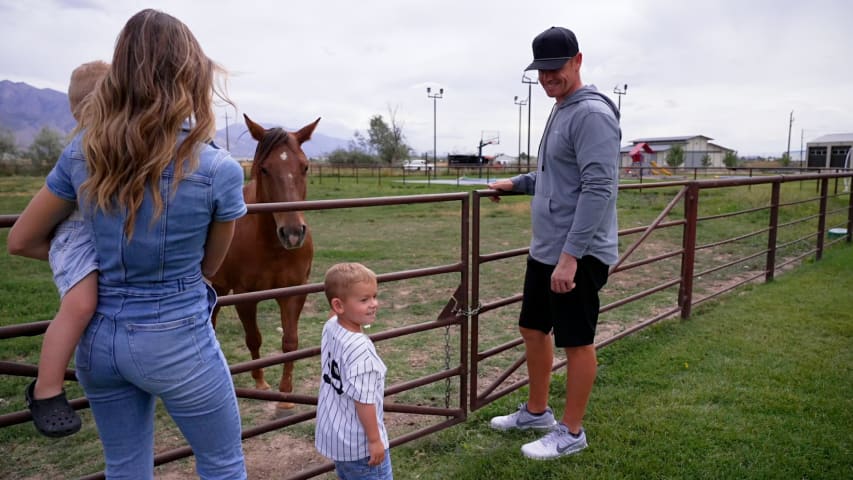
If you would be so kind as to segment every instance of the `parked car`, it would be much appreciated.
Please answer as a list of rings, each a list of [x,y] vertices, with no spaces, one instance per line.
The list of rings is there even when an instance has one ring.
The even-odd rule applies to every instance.
[[[403,165],[403,169],[409,171],[433,171],[434,165],[426,162],[426,160],[416,159],[406,161]]]

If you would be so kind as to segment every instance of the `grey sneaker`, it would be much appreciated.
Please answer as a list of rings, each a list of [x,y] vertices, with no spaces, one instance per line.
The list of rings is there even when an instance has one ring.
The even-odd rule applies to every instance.
[[[518,429],[522,430],[529,429],[552,429],[556,423],[552,410],[548,406],[542,415],[533,415],[527,409],[526,402],[519,405],[518,410],[514,413],[508,415],[495,417],[491,419],[490,426],[495,429],[502,430]]]
[[[523,445],[521,449],[525,457],[540,460],[545,460],[573,454],[579,452],[588,446],[587,442],[585,432],[582,428],[578,437],[571,435],[567,426],[561,423],[539,440]]]

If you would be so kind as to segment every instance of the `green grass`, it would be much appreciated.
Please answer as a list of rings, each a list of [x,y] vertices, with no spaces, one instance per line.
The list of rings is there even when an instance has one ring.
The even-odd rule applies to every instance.
[[[305,212],[317,247],[310,281],[319,282],[328,265],[344,260],[363,261],[379,274],[458,262],[460,252],[459,202]],[[9,453],[0,458],[0,478],[74,478],[103,468],[97,436],[89,410],[83,410],[83,432],[58,441],[41,438],[28,423],[0,430],[0,450]],[[6,229],[0,231],[0,326],[51,319],[58,303],[47,263],[5,255]],[[380,313],[375,332],[434,320],[459,283],[458,273],[380,284]],[[438,371],[444,364],[444,329],[377,343],[377,348],[389,366],[388,386]],[[497,204],[484,200],[482,207],[482,253],[526,247],[530,237],[528,197],[510,195]],[[313,179],[308,191],[311,200],[452,192],[477,188],[383,180],[323,177]],[[615,275],[602,293],[605,304],[679,275],[678,258]],[[664,190],[622,191],[619,202],[620,228],[644,225],[653,220],[679,189],[669,188]],[[481,281],[481,302],[494,301],[520,292],[524,259],[519,257],[483,265]],[[600,332],[615,333],[675,304],[675,286],[642,301],[629,304],[602,315]],[[700,199],[700,216],[737,211],[767,203],[768,187],[755,186],[751,188],[707,190]],[[518,304],[480,315],[481,351],[515,338]],[[708,243],[764,227],[767,213],[753,213],[701,224],[698,242]],[[0,177],[0,214],[19,213],[42,182],[42,178]],[[222,310],[216,333],[231,364],[249,359],[240,325],[231,306]],[[322,294],[310,295],[300,321],[300,346],[316,346],[329,309]],[[708,250],[698,257],[697,271],[767,247],[754,239]],[[37,362],[41,336],[0,341],[0,360],[31,363]],[[630,260],[630,262],[681,247],[681,226],[655,232]],[[259,304],[260,327],[265,339],[261,355],[271,355],[278,351],[278,312],[274,301]],[[25,409],[21,393],[29,379],[3,376],[0,380],[0,415]],[[395,402],[444,407],[445,383],[440,382],[395,396]],[[318,365],[314,358],[297,362],[295,377],[297,393],[315,394]],[[757,267],[736,265],[696,281],[697,293],[710,291],[734,277]],[[245,429],[270,420],[270,407],[262,402],[240,400]],[[165,414],[158,416],[158,452],[182,445],[180,434]],[[493,378],[521,352],[516,348],[480,364],[480,379]],[[783,185],[783,201],[815,197],[813,181],[804,186]],[[260,437],[260,443],[274,434],[309,442],[313,436],[310,423]],[[795,239],[815,230],[816,219],[787,228],[783,234]],[[783,208],[788,220],[808,215],[817,207],[812,203]],[[400,421],[392,427],[392,435],[401,435],[424,425],[419,417],[414,421]],[[452,347],[450,365],[459,363],[457,327],[448,331]],[[477,441],[457,443],[477,451],[493,441],[482,442],[476,426],[472,434]],[[267,368],[266,379],[276,385],[281,367]],[[240,388],[254,385],[247,373],[234,377]],[[81,396],[80,388],[72,382],[65,384],[71,397]],[[622,252],[639,236],[634,235],[621,238]],[[845,197],[830,199],[834,208],[847,204]],[[457,398],[458,384],[450,385],[451,403]],[[684,209],[677,206],[670,219],[680,218]],[[618,344],[603,351],[603,357],[623,344]],[[793,255],[809,247],[794,245]],[[840,213],[826,225],[838,224]],[[517,440],[506,451],[517,451]],[[516,381],[523,372],[510,378]]]
[[[836,479],[853,477],[853,294],[853,247],[833,250],[818,264],[808,265],[769,284],[754,287],[725,301],[700,307],[688,321],[666,321],[599,351],[599,374],[585,422],[591,447],[575,456],[547,462],[528,461],[520,453],[520,445],[536,438],[534,433],[501,433],[488,428],[488,418],[513,410],[525,397],[524,391],[498,401],[473,414],[466,423],[393,450],[394,469],[404,479],[562,479],[566,478],[655,479]],[[551,385],[551,402],[557,416],[561,415],[565,375],[559,374]]]

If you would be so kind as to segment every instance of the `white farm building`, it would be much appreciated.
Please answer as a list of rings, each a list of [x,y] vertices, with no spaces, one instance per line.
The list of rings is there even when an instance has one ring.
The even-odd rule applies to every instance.
[[[642,153],[641,160],[642,166],[647,167],[655,165],[665,167],[667,154],[673,146],[680,145],[684,153],[684,162],[680,167],[692,168],[697,167],[703,167],[703,159],[707,156],[710,161],[709,167],[724,167],[723,160],[728,152],[734,152],[734,150],[721,146],[711,142],[712,138],[702,135],[691,135],[687,136],[663,137],[633,139],[631,144],[620,148],[621,167],[631,167],[635,161],[631,156],[632,151]],[[652,152],[641,145],[645,143]]]

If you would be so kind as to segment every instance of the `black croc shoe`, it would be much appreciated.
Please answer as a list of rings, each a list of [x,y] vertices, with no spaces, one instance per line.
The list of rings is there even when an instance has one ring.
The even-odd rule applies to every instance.
[[[32,416],[33,422],[37,430],[43,435],[56,438],[70,435],[80,430],[81,426],[81,419],[67,401],[64,390],[56,396],[44,399],[34,399],[34,393],[35,380],[27,386],[25,393],[27,404]]]

